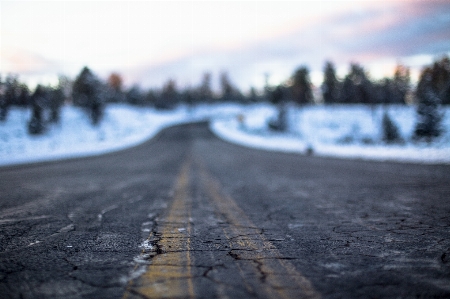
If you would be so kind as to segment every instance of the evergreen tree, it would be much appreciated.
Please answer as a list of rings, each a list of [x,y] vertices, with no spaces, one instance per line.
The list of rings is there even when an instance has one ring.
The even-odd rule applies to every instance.
[[[392,143],[401,141],[401,137],[397,125],[393,122],[391,118],[387,112],[384,112],[382,120],[383,141],[387,143]]]
[[[450,104],[450,60],[448,56],[446,56],[439,60],[434,63],[431,72],[431,76],[432,86],[436,94],[441,100],[441,104]]]
[[[433,87],[432,75],[433,73],[431,68],[426,68],[422,73],[417,87],[416,94],[418,100],[417,109],[417,121],[414,134],[414,139],[423,139],[429,142],[434,138],[439,136],[442,132],[441,123],[443,116],[440,110],[441,99],[437,95]]]
[[[355,93],[356,95],[356,90],[355,86],[349,76],[347,75],[344,80],[343,82],[342,89],[340,94],[340,98],[339,102],[347,104],[352,103],[354,103],[356,98]]]
[[[50,117],[49,121],[52,123],[59,123],[60,119],[60,111],[65,99],[65,98],[62,87],[60,85],[55,88],[50,90],[49,99]]]
[[[309,75],[309,70],[306,66],[302,66],[296,70],[294,74],[291,79],[292,84],[291,88],[294,102],[301,105],[304,104],[312,103],[313,99],[311,83]]]
[[[268,125],[270,130],[279,131],[286,131],[288,126],[287,121],[287,117],[286,98],[285,94],[286,92],[281,86],[277,86],[270,94],[270,101],[278,107],[278,111],[277,116],[269,121]]]
[[[0,99],[0,121],[5,121],[7,117],[8,112],[11,106],[15,104],[17,101],[19,90],[19,84],[16,76],[8,75],[4,83],[2,85],[0,81],[1,94]]]
[[[0,78],[0,121],[2,121],[2,122],[6,120],[8,110],[8,106],[9,106],[6,100],[6,88],[5,83],[2,82],[1,77]]]
[[[145,98],[139,87],[137,85],[133,85],[126,93],[126,96],[127,102],[133,105],[140,105],[140,106],[144,105],[145,99]]]
[[[176,81],[172,79],[169,79],[165,84],[162,89],[161,96],[157,102],[155,107],[162,109],[171,109],[176,105],[178,94],[176,85]]]
[[[339,82],[336,76],[336,71],[333,63],[328,61],[325,65],[324,74],[324,80],[322,86],[322,91],[323,99],[324,103],[334,103],[338,102],[339,94]]]
[[[224,72],[222,72],[220,76],[221,99],[223,101],[230,101],[234,100],[235,92],[235,90],[228,76],[228,73]]]
[[[29,105],[30,103],[30,91],[27,85],[22,83],[22,84],[19,85],[19,91],[17,101],[17,105],[23,107],[25,107]]]
[[[248,97],[248,101],[252,103],[258,102],[259,98],[259,97],[255,88],[256,87],[251,87],[249,93]]]
[[[42,134],[45,130],[45,126],[43,118],[43,109],[45,104],[46,98],[45,100],[46,94],[45,89],[41,85],[37,85],[36,89],[31,98],[32,104],[32,116],[28,124],[28,130],[29,134],[33,135],[37,135]]]
[[[187,104],[190,108],[195,102],[195,91],[189,88],[188,88],[184,90],[182,94],[183,102]]]
[[[199,100],[202,102],[211,102],[213,99],[213,94],[211,86],[211,73],[207,72],[203,74],[203,78],[198,92],[199,96]]]
[[[342,91],[341,96],[341,102],[346,103],[366,103],[364,104],[374,103],[373,95],[373,84],[369,79],[363,67],[356,63],[352,63],[350,66],[350,70],[349,74],[345,77]]]
[[[97,78],[91,71],[88,67],[84,67],[73,83],[72,94],[73,100],[75,105],[83,107],[87,111],[92,122],[92,124],[97,125],[99,122],[103,114],[102,87],[100,82]]]
[[[151,89],[149,90],[148,90],[145,96],[145,98],[144,100],[147,106],[148,105],[154,106],[156,107],[159,100],[159,97],[158,92],[152,89]]]
[[[393,84],[392,79],[386,78],[385,77],[382,81],[377,84],[374,84],[374,96],[373,94],[374,99],[374,103],[382,104],[386,104],[390,103],[393,96]]]
[[[409,90],[410,82],[410,69],[402,65],[397,65],[395,70],[394,77],[392,83],[392,94],[390,103],[394,103],[405,104],[406,102],[406,96]]]

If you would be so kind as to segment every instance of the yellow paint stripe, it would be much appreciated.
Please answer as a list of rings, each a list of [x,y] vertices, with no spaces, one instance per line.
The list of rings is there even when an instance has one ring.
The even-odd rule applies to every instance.
[[[230,246],[239,259],[244,260],[255,261],[259,265],[251,267],[255,277],[264,273],[265,279],[262,285],[265,295],[271,298],[293,298],[298,294],[300,289],[302,294],[301,298],[307,298],[316,299],[321,298],[320,294],[315,291],[310,281],[295,269],[294,265],[288,261],[282,259],[282,256],[276,247],[270,242],[266,240],[259,230],[231,197],[221,191],[222,188],[218,180],[212,177],[207,171],[204,165],[200,164],[202,181],[204,182],[205,188],[220,213],[225,216],[228,221],[231,225],[223,230],[230,242]],[[242,274],[250,269],[244,269],[240,266],[241,274],[244,279],[249,276]],[[252,288],[246,283],[247,289]]]
[[[191,225],[190,221],[191,211],[191,202],[189,194],[189,173],[191,162],[187,160],[182,167],[176,181],[173,201],[167,215],[160,223],[160,228],[161,238],[158,243],[162,252],[153,257],[151,264],[147,267],[146,272],[137,279],[129,284],[123,298],[129,298],[136,294],[149,298],[175,298],[179,297],[188,298],[194,298],[195,296],[191,272],[192,258],[190,252],[190,245]]]

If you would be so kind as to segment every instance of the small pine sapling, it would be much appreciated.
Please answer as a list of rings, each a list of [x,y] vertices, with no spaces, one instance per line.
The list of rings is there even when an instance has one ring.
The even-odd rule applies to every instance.
[[[398,127],[391,118],[387,112],[385,112],[382,119],[382,128],[383,136],[382,138],[385,143],[396,143],[401,142],[402,139],[400,135]]]

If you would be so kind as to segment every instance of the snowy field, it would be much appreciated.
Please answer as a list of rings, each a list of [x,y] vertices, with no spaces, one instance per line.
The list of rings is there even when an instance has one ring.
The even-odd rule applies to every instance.
[[[376,160],[387,160],[423,163],[441,163],[450,164],[450,109],[446,108],[444,122],[445,133],[441,137],[431,144],[411,142],[410,137],[415,125],[415,108],[406,106],[389,106],[389,114],[398,127],[405,142],[397,145],[386,145],[381,142],[381,131],[382,107],[371,108],[364,106],[309,106],[302,109],[290,106],[288,114],[289,128],[288,133],[277,133],[267,130],[267,122],[276,115],[276,108],[267,104],[258,104],[247,106],[231,104],[203,105],[189,109],[183,106],[171,111],[161,111],[149,108],[138,108],[126,105],[108,105],[104,118],[98,127],[92,127],[86,115],[77,108],[67,106],[62,109],[61,124],[52,126],[43,136],[28,136],[26,124],[30,116],[30,110],[13,109],[9,112],[7,121],[0,124],[0,165],[10,165],[101,154],[122,149],[136,145],[156,135],[161,129],[176,124],[204,120],[211,120],[211,129],[218,136],[228,141],[255,148],[275,151],[305,153],[310,148],[315,155]]]
[[[399,105],[386,108],[391,118],[398,127],[403,140],[400,144],[385,144],[382,140],[382,119],[384,110],[382,106],[373,107],[362,105],[308,106],[301,108],[293,106],[288,109],[288,133],[273,132],[267,129],[267,122],[276,116],[276,109],[269,105],[259,105],[245,113],[242,122],[235,118],[228,121],[217,121],[212,124],[212,128],[215,134],[228,141],[251,147],[284,152],[304,153],[310,150],[316,155],[345,158],[388,161],[409,162],[433,164],[450,164],[450,109],[446,107],[443,122],[444,131],[443,135],[432,143],[418,142],[412,142],[411,137],[414,130],[416,119],[415,107]]]

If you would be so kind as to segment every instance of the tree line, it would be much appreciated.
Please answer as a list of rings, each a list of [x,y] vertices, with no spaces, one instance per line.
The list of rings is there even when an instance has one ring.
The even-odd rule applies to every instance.
[[[270,102],[278,105],[280,117],[269,125],[275,129],[284,129],[285,103],[293,103],[299,105],[311,104],[319,102],[326,104],[395,104],[416,103],[418,116],[429,125],[417,126],[416,135],[439,135],[439,122],[442,117],[439,108],[441,104],[450,105],[450,57],[444,56],[422,70],[417,87],[412,88],[409,68],[402,65],[397,65],[393,77],[376,81],[371,79],[369,73],[359,63],[351,63],[347,74],[342,78],[337,77],[335,65],[330,60],[325,63],[323,71],[323,82],[320,87],[321,99],[315,99],[308,66],[301,66],[284,82],[276,87],[267,85],[259,91],[252,87],[246,95],[233,84],[226,72],[221,73],[219,79],[220,91],[214,92],[212,88],[212,75],[208,72],[204,73],[199,86],[179,88],[174,78],[167,80],[161,88],[145,90],[136,85],[125,89],[120,73],[112,73],[106,80],[102,80],[87,67],[83,68],[73,81],[66,77],[60,77],[59,84],[54,87],[38,85],[32,92],[26,84],[19,81],[17,76],[9,75],[4,78],[0,75],[0,121],[5,121],[10,107],[14,106],[30,108],[33,113],[28,123],[29,134],[41,134],[49,124],[56,123],[60,121],[60,109],[65,103],[70,103],[85,110],[94,126],[101,121],[104,108],[108,103],[128,103],[133,105],[154,107],[160,109],[171,109],[182,103],[190,105],[202,103],[234,102],[241,103]],[[429,124],[436,121],[436,125]]]

